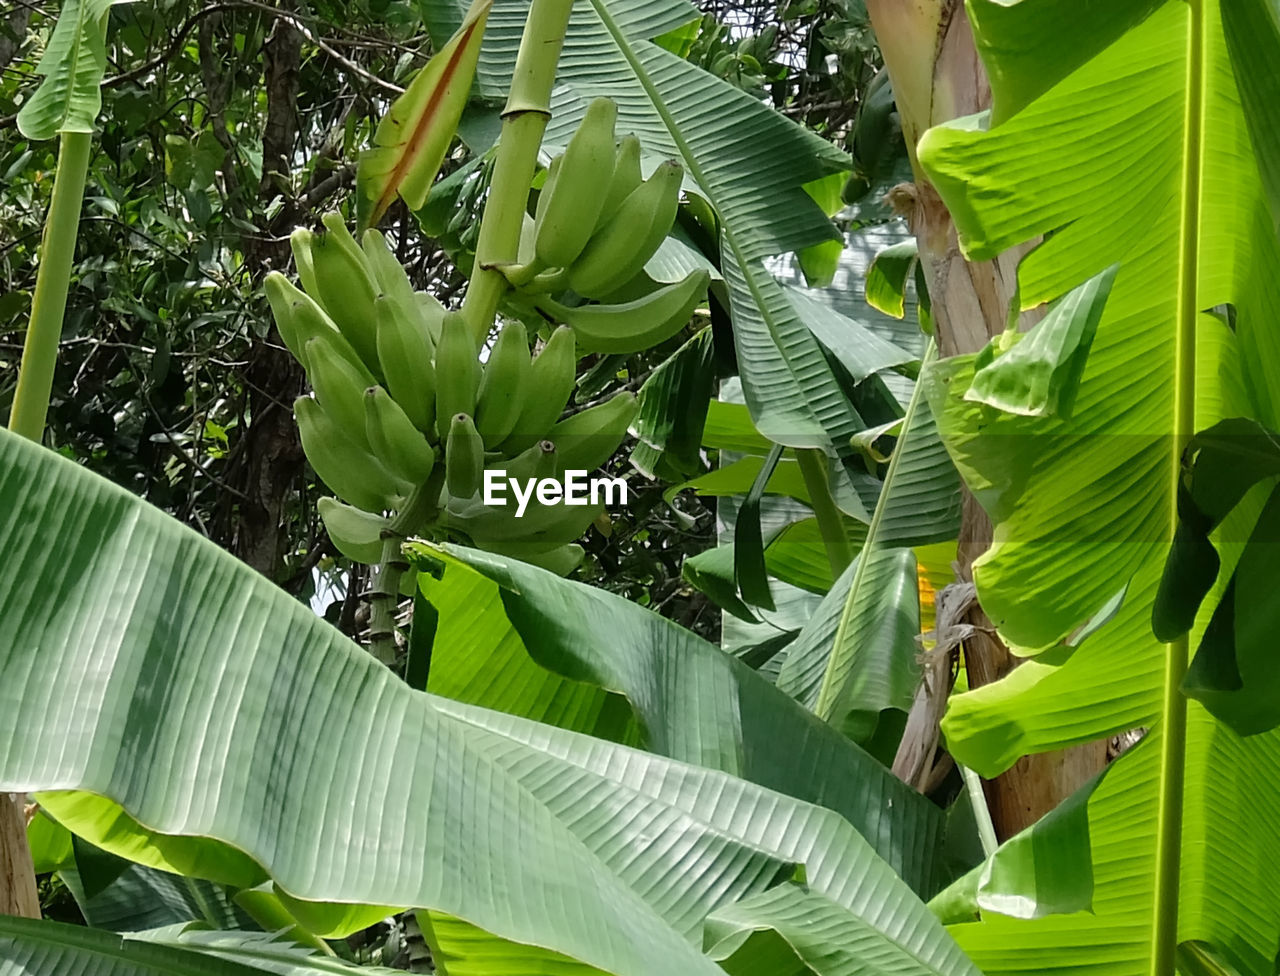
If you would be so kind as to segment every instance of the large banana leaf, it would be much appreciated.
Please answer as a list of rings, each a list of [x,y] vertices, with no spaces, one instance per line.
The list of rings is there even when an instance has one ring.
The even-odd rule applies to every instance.
[[[953,930],[988,973],[1138,974],[1151,970],[1153,932],[1167,933],[1171,917],[1155,917],[1157,820],[1175,806],[1184,775],[1180,938],[1211,942],[1245,973],[1271,973],[1280,930],[1280,887],[1274,875],[1280,800],[1255,786],[1280,776],[1280,735],[1241,739],[1191,702],[1185,735],[1160,723],[1162,693],[1175,694],[1183,666],[1151,634],[1151,605],[1172,531],[1181,445],[1173,392],[1191,395],[1191,372],[1176,350],[1194,348],[1195,428],[1241,413],[1275,426],[1280,375],[1275,328],[1280,260],[1219,22],[1217,2],[1115,3],[1080,17],[1077,3],[971,0],[970,9],[992,79],[999,124],[972,118],[932,130],[920,141],[919,158],[954,215],[966,254],[977,260],[1046,234],[1018,268],[1022,309],[1056,299],[1115,263],[1119,266],[1069,420],[1009,416],[963,399],[974,369],[973,356],[943,361],[927,379],[944,439],[962,473],[994,518],[996,541],[974,570],[984,608],[1016,651],[1041,654],[1002,681],[954,699],[943,726],[956,759],[990,777],[1019,757],[1153,724],[1150,746],[1125,755],[1089,800],[1095,913],[1020,921],[993,915]],[[1245,539],[1253,507],[1224,530],[1227,539]],[[1203,310],[1228,305],[1234,308],[1234,331]]]
[[[842,816],[735,777],[414,691],[268,581],[136,497],[23,439],[0,432],[0,546],[8,557],[0,570],[0,791],[78,790],[119,803],[118,834],[130,817],[142,834],[243,852],[295,900],[433,908],[460,917],[511,943],[545,947],[613,974],[721,973],[700,948],[708,915],[785,882],[800,864],[809,885],[849,913],[848,932],[873,929],[942,976],[977,973],[907,886]],[[34,976],[65,973],[77,947],[50,928],[36,938],[39,963],[8,971]],[[903,816],[885,807],[882,825]]]
[[[682,160],[694,187],[712,204],[722,221],[722,269],[731,301],[738,360],[748,404],[759,430],[782,444],[805,447],[842,443],[861,427],[816,339],[762,263],[767,256],[797,250],[837,236],[834,227],[802,185],[849,167],[849,158],[824,140],[763,105],[759,99],[690,64],[651,40],[701,16],[687,0],[585,0],[575,5],[560,62],[545,147],[564,146],[593,96],[611,95],[619,104],[618,131],[637,133],[651,159],[673,157]],[[498,0],[491,13],[477,72],[477,96],[493,104],[505,96],[528,9],[527,0]],[[447,37],[462,22],[463,2],[428,4],[425,10],[434,36]]]
[[[726,772],[834,810],[849,820],[902,877],[919,892],[932,894],[938,882],[935,859],[942,823],[940,810],[891,775],[882,765],[809,714],[748,667],[682,627],[615,594],[561,578],[518,561],[473,550],[447,546],[442,550],[498,583],[505,612],[534,660],[551,673],[621,693],[634,708],[647,747],[656,753]],[[451,561],[445,571],[445,581],[462,576],[454,586],[470,588],[470,573],[465,566]],[[473,699],[479,704],[505,706],[509,700],[500,685],[493,696]],[[461,646],[451,652],[468,655]]]

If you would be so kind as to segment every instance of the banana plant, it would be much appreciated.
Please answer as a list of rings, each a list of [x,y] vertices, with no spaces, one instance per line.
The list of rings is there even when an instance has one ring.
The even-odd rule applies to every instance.
[[[1280,737],[1275,731],[1242,739],[1181,691],[1192,644],[1203,632],[1261,504],[1255,495],[1232,513],[1217,537],[1226,571],[1188,636],[1163,644],[1152,634],[1153,601],[1176,525],[1183,450],[1193,433],[1227,417],[1250,417],[1274,429],[1280,368],[1274,337],[1280,250],[1268,211],[1259,164],[1232,68],[1246,79],[1249,64],[1275,63],[1265,30],[1236,38],[1234,66],[1222,30],[1224,12],[1269,7],[1244,0],[1114,3],[1082,20],[1071,3],[971,0],[967,11],[992,84],[993,109],[927,130],[914,150],[956,223],[965,257],[984,261],[1045,236],[1018,264],[1016,312],[1065,301],[1110,268],[1116,269],[1069,412],[1028,409],[1039,383],[1080,347],[1010,370],[1000,362],[1038,334],[998,336],[983,353],[942,359],[924,378],[948,451],[995,525],[994,543],[973,566],[979,599],[1006,644],[1026,661],[1004,679],[953,699],[942,729],[956,759],[990,778],[1020,758],[1139,728],[1149,741],[1123,755],[1087,800],[1087,824],[1092,843],[1092,911],[1037,918],[1037,899],[951,929],[986,974],[1044,972],[1069,960],[1073,973],[1165,975],[1200,947],[1244,973],[1271,973],[1280,933],[1280,894],[1271,877],[1280,802],[1266,784],[1280,767]],[[1005,390],[993,407],[989,378],[996,369]],[[1045,877],[1044,904],[1053,903],[1055,877]]]

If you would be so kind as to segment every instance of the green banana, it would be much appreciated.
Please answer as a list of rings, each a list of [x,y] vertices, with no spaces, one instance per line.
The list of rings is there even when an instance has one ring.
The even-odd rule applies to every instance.
[[[460,412],[452,417],[446,445],[445,465],[447,490],[451,496],[460,499],[470,498],[478,493],[482,486],[484,462],[483,442],[470,416]]]
[[[438,344],[441,332],[443,320],[447,310],[435,297],[426,292],[415,292],[414,296],[424,317],[433,342]]]
[[[523,483],[531,479],[555,478],[557,466],[557,450],[555,444],[549,440],[543,440],[513,457],[499,459],[485,465],[486,470],[504,471],[506,477]]]
[[[338,330],[316,301],[289,285],[294,298],[285,310],[288,320],[286,327],[292,334],[299,347],[296,357],[303,366],[307,368],[306,349],[309,340],[319,338],[371,384],[373,376],[360,357]]]
[[[601,97],[590,102],[583,119],[562,155],[558,173],[543,193],[547,202],[536,222],[535,247],[537,260],[547,267],[568,267],[580,254],[590,238],[609,190],[615,155],[614,128],[618,109],[612,99]]]
[[[530,367],[528,385],[531,395],[525,397],[517,420],[509,437],[499,444],[499,449],[508,456],[519,454],[544,437],[561,414],[574,388],[577,358],[574,334],[571,328],[563,326],[555,330]]]
[[[547,206],[551,198],[551,194],[557,180],[563,158],[562,154],[553,158],[548,166],[545,180],[539,193],[535,209],[535,229],[544,219]]]
[[[395,401],[418,429],[434,439],[435,429],[436,389],[433,344],[426,324],[418,316],[406,316],[390,296],[384,294],[375,299],[374,305],[377,322],[377,344],[379,359],[386,386]]]
[[[579,352],[630,354],[646,350],[673,336],[688,324],[693,312],[703,300],[710,280],[709,272],[697,270],[675,283],[664,286],[639,299],[621,304],[600,304],[566,307],[548,298],[539,299],[536,305],[558,320],[572,327]]]
[[[555,425],[547,436],[557,447],[557,470],[561,475],[568,470],[594,471],[607,461],[618,448],[638,410],[638,402],[634,394],[624,390],[605,402],[578,413]]]
[[[415,292],[406,272],[379,231],[370,227],[361,237],[361,248],[365,262],[370,272],[376,291],[394,297],[397,303],[403,302],[406,306],[415,304]]]
[[[279,334],[294,358],[305,365],[304,350],[306,340],[321,330],[340,338],[336,328],[314,301],[295,286],[280,272],[272,271],[264,279],[264,288]]]
[[[529,386],[531,363],[527,334],[524,325],[517,320],[509,320],[503,326],[491,349],[484,367],[478,390],[475,417],[476,426],[487,447],[495,447],[509,436],[519,417],[524,400],[538,392]]]
[[[328,212],[322,219],[329,232],[314,238],[311,251],[318,300],[371,371],[377,369],[376,337],[373,307],[376,290],[365,256],[347,229],[340,215]]]
[[[328,337],[321,335],[308,339],[305,350],[307,372],[317,399],[323,408],[342,428],[348,439],[363,447],[370,447],[365,430],[363,391],[373,384],[367,373],[362,373],[343,357]]]
[[[641,143],[634,134],[627,134],[620,142],[615,159],[611,178],[607,194],[594,230],[599,230],[611,219],[627,196],[643,183],[641,168]]]
[[[568,284],[583,297],[599,299],[620,287],[641,271],[665,238],[676,216],[684,167],[672,159],[661,163],[650,178],[630,193],[619,206],[611,220],[593,235],[578,258],[569,268]]]
[[[294,230],[290,236],[290,245],[297,269],[299,278],[306,293],[314,298],[318,297],[318,288],[315,276],[312,257],[312,248],[315,236],[311,230],[301,227]]]
[[[377,565],[381,560],[383,545],[382,534],[390,524],[390,520],[343,503],[334,498],[322,497],[317,502],[318,510],[330,538],[339,552],[351,560],[368,565]]]
[[[445,441],[449,435],[454,415],[474,413],[482,371],[471,329],[459,312],[447,312],[442,323],[441,335],[436,347],[435,368],[436,394],[436,419],[440,440]]]
[[[295,400],[294,409],[303,449],[314,471],[337,496],[350,504],[369,512],[379,512],[397,507],[411,486],[401,483],[372,455],[362,446],[352,441],[341,427],[313,397],[303,396]]]
[[[424,484],[434,467],[435,453],[423,434],[381,386],[371,386],[364,393],[366,436],[375,454],[385,466],[399,477],[414,484]]]

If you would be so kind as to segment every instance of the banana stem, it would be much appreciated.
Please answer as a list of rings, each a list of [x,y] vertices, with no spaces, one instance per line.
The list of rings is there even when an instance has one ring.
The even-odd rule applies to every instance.
[[[395,613],[399,600],[400,581],[410,566],[402,554],[402,543],[436,516],[444,472],[443,465],[437,465],[429,478],[410,498],[403,509],[391,521],[384,533],[381,557],[374,573],[374,582],[368,597],[370,607],[369,652],[384,665],[394,664],[396,654],[395,631]]]
[[[817,449],[796,449],[794,452],[802,474],[822,537],[834,578],[839,578],[852,561],[853,555],[841,515],[830,491],[825,453]]]
[[[37,281],[9,423],[10,431],[39,442],[44,431],[65,310],[93,134],[82,132],[63,132],[60,136],[60,149],[51,204],[45,223]]]
[[[463,312],[479,345],[484,342],[495,319],[500,299],[509,285],[498,266],[514,264],[518,259],[519,242],[531,184],[537,168],[537,155],[550,114],[550,97],[573,0],[533,0],[520,44],[503,121],[491,185],[481,221],[474,272],[464,300]]]

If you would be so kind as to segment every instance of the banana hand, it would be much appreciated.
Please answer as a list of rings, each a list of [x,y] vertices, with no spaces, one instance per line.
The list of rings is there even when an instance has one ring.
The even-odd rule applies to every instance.
[[[568,279],[570,287],[584,297],[599,299],[616,290],[640,272],[664,240],[672,225],[678,208],[683,169],[677,161],[669,160],[660,165],[650,178],[630,193],[619,206],[612,219],[593,235],[577,260],[570,266]]]
[[[351,440],[314,398],[303,396],[295,400],[294,409],[303,449],[312,468],[324,483],[341,499],[368,512],[380,512],[398,507],[412,487],[396,479],[368,450]]]
[[[500,443],[499,448],[508,457],[516,455],[532,446],[545,436],[562,413],[575,384],[577,358],[573,329],[562,326],[556,330],[531,364],[528,383],[529,395],[525,397],[510,436]]]
[[[366,435],[373,452],[385,466],[400,478],[416,485],[424,483],[430,475],[435,463],[435,454],[422,432],[417,429],[405,413],[382,387],[372,386],[364,392]]]

